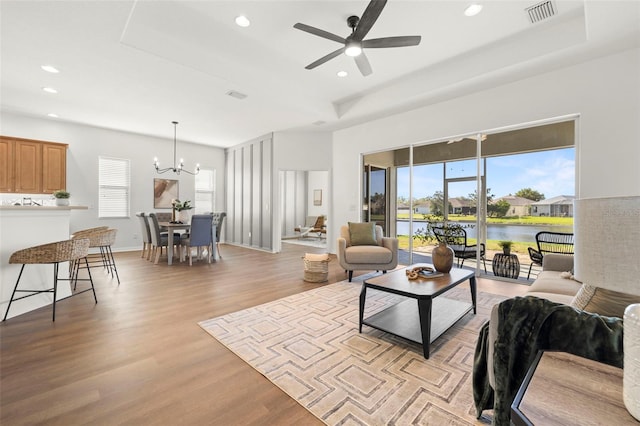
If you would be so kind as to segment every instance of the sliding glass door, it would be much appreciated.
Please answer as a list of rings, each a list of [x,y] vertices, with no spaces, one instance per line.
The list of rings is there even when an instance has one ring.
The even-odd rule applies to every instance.
[[[363,220],[374,220],[385,224],[386,235],[398,235],[400,251],[406,251],[404,258],[415,264],[414,255],[422,262],[430,253],[436,242],[430,226],[454,223],[464,227],[468,236],[468,244],[484,244],[488,275],[492,275],[491,260],[501,249],[498,242],[511,241],[520,263],[528,270],[529,264],[527,247],[535,247],[535,235],[539,230],[551,228],[559,232],[572,232],[572,201],[575,190],[574,150],[576,122],[572,119],[533,126],[473,135],[448,140],[429,142],[363,156],[364,174]],[[464,267],[475,267],[478,273],[484,273],[484,264],[478,255],[476,262],[465,260]],[[549,220],[548,215],[560,218]]]

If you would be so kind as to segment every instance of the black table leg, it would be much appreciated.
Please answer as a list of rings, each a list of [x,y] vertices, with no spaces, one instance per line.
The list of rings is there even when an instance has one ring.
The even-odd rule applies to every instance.
[[[470,278],[470,288],[472,301],[473,309],[473,313],[476,314],[476,302],[477,294],[476,279],[475,275]]]
[[[419,318],[422,338],[423,352],[425,359],[429,359],[430,336],[431,332],[430,328],[431,324],[432,304],[432,299],[430,297],[422,299],[418,299],[418,304]]]
[[[363,283],[360,295],[359,306],[359,333],[363,332],[362,331],[363,320],[364,316],[364,312],[366,297],[366,284]]]

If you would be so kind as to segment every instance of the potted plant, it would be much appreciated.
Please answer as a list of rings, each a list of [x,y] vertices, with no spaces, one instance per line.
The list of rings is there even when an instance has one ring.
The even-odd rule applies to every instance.
[[[56,191],[52,194],[56,201],[56,205],[59,206],[68,206],[69,204],[69,199],[71,195],[71,194],[65,190],[60,189]]]
[[[498,245],[502,248],[504,254],[506,255],[510,255],[511,248],[513,244],[513,242],[511,241],[505,240],[507,241],[499,241]]]

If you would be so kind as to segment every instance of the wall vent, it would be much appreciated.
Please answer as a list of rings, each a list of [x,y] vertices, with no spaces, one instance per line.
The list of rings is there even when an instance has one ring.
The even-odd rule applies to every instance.
[[[556,8],[553,2],[549,0],[550,1],[545,1],[529,7],[525,9],[528,14],[529,19],[532,24],[542,21],[556,15]]]
[[[244,99],[248,96],[247,95],[233,90],[231,90],[226,93],[227,95],[240,100]]]

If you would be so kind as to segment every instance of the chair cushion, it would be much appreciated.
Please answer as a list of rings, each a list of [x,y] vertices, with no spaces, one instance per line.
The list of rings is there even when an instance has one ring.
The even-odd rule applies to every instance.
[[[357,223],[350,222],[348,223],[350,238],[350,242],[351,246],[373,245],[376,246],[378,245],[376,237],[375,228],[375,223],[371,222]]]
[[[391,262],[393,255],[391,251],[387,248],[375,245],[370,245],[366,246],[362,245],[360,246],[354,246],[348,247],[345,251],[345,259],[347,263],[354,264],[383,264]]]
[[[603,316],[616,317],[622,318],[625,310],[628,305],[636,303],[640,303],[640,296],[610,290],[593,286],[587,284],[583,284],[571,303],[572,307],[592,313],[598,314]]]
[[[544,270],[539,273],[537,278],[531,286],[528,293],[534,292],[545,293],[552,293],[566,295],[572,298],[580,290],[581,283],[572,279],[564,278],[561,276],[561,272],[551,271],[544,271]]]

